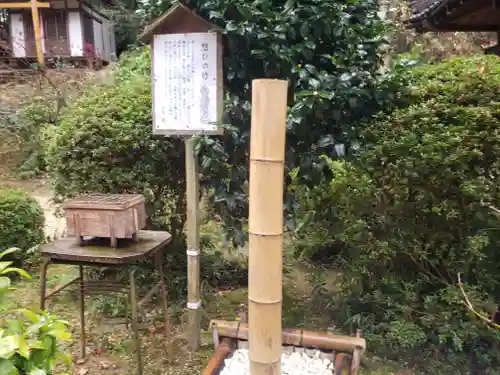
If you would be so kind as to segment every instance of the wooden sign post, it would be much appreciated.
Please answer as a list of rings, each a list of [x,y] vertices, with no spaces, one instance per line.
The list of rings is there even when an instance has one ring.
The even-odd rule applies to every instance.
[[[216,27],[182,4],[177,4],[152,24],[139,39],[152,45],[153,95],[153,133],[165,136],[185,136],[186,179],[187,203],[187,219],[188,233],[187,238],[188,290],[187,307],[189,311],[189,348],[196,351],[200,344],[200,311],[201,305],[200,286],[199,189],[198,161],[194,151],[193,136],[204,134],[221,134],[221,129],[216,125],[221,122],[223,105],[222,66],[222,47],[220,30]]]

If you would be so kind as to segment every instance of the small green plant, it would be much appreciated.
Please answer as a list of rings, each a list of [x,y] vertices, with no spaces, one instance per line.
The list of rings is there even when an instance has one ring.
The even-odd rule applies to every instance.
[[[11,280],[7,275],[12,273],[16,273],[21,276],[26,278],[31,279],[31,277],[28,273],[21,269],[15,267],[11,267],[13,261],[0,261],[0,311],[3,311],[4,302],[5,300],[6,294],[11,288]],[[1,253],[0,254],[0,260],[4,258],[5,255],[11,254],[19,250],[18,248],[10,248]]]
[[[11,281],[8,275],[15,273],[23,277],[31,279],[30,275],[21,269],[12,267],[12,261],[1,261],[6,256],[20,250],[16,248],[10,248],[0,254],[0,310],[1,314],[0,323],[0,374],[5,375],[65,375],[61,373],[56,373],[55,368],[60,360],[69,365],[71,361],[71,357],[61,349],[60,342],[71,340],[71,335],[68,329],[69,323],[58,319],[45,311],[38,312],[25,308],[11,310],[5,302],[9,292],[12,288]]]

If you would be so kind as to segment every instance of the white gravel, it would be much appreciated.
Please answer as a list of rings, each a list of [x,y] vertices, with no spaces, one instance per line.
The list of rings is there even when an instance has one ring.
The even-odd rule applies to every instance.
[[[313,355],[309,356],[304,353],[300,354],[296,352],[290,353],[283,353],[281,359],[281,375],[332,375],[334,370],[334,364],[328,359],[320,359],[320,351],[315,351]],[[225,360],[223,368],[219,375],[249,375],[249,366],[248,349],[238,349],[233,354],[233,355]]]

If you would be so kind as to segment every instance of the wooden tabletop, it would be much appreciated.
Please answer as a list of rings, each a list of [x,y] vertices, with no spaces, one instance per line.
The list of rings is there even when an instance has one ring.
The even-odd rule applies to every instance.
[[[152,231],[140,230],[137,236],[137,244],[127,239],[118,240],[118,249],[109,248],[110,239],[92,239],[84,242],[83,246],[77,245],[75,237],[66,237],[41,246],[41,255],[54,261],[65,262],[63,261],[72,262],[91,263],[107,265],[123,265],[146,259],[165,246],[171,241],[172,237],[167,231]]]

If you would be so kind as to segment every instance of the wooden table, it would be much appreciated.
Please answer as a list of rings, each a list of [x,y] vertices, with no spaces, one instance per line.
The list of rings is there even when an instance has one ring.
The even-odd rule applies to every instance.
[[[154,296],[159,290],[163,301],[164,315],[164,333],[167,338],[170,334],[169,329],[168,308],[164,274],[162,264],[162,255],[163,251],[172,238],[168,232],[160,231],[139,231],[136,242],[129,240],[123,240],[118,243],[118,248],[114,249],[104,246],[109,243],[109,239],[96,239],[84,240],[83,246],[79,246],[73,237],[64,238],[41,246],[41,253],[44,260],[41,271],[41,288],[40,309],[45,309],[45,301],[74,284],[79,284],[81,335],[80,339],[81,357],[85,357],[86,345],[84,311],[85,313],[84,299],[87,292],[105,290],[118,292],[128,285],[112,281],[101,282],[97,281],[85,281],[84,276],[84,266],[129,268],[128,292],[132,309],[132,327],[136,349],[137,371],[138,375],[143,375],[143,368],[141,352],[141,344],[138,329],[138,308]],[[155,264],[160,276],[160,280],[139,302],[135,275],[135,271],[129,266],[152,257],[155,257]],[[79,265],[79,277],[47,294],[47,271],[50,264]]]

